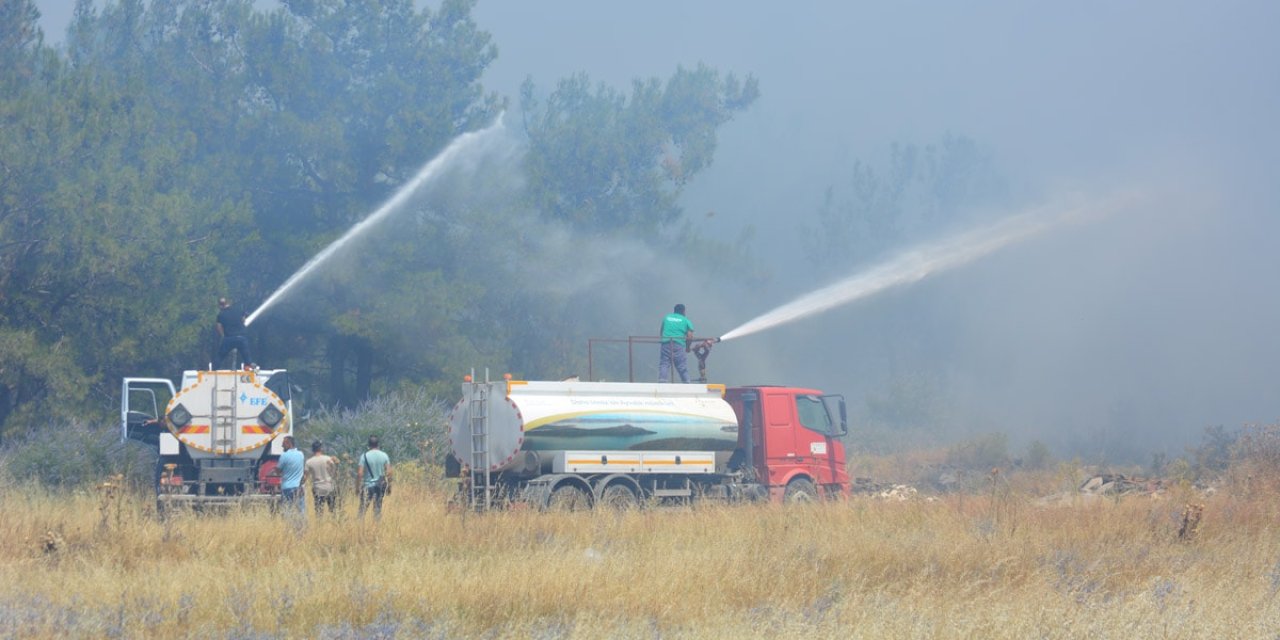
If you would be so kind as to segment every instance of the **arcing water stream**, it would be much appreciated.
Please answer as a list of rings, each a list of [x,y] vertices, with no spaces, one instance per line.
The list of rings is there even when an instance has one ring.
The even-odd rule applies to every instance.
[[[1076,207],[1056,212],[1037,211],[1009,218],[992,225],[902,253],[870,269],[803,296],[764,314],[728,332],[721,337],[722,341],[740,337],[778,326],[865,298],[890,288],[916,282],[932,274],[957,267],[1010,245],[1067,223],[1107,215],[1118,207],[1124,199],[1116,198],[1097,205]]]
[[[494,124],[483,130],[463,134],[454,139],[444,150],[422,167],[419,172],[375,211],[313,257],[291,276],[245,319],[245,324],[249,325],[262,313],[276,302],[334,254],[400,207],[421,187],[439,174],[451,162],[485,138],[497,134],[504,127],[501,113]]]

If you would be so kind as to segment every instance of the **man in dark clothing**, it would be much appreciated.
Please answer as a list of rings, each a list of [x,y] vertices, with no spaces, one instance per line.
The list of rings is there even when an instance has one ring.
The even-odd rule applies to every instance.
[[[244,324],[245,315],[236,308],[232,306],[231,301],[224,297],[219,299],[218,304],[220,309],[216,321],[216,328],[220,341],[216,357],[217,362],[221,363],[232,349],[236,349],[245,367],[253,367],[253,361],[250,354],[246,328]]]

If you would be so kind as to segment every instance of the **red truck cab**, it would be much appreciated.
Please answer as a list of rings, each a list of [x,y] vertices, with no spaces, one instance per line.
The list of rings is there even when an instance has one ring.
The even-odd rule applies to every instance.
[[[739,420],[739,445],[758,481],[768,488],[772,500],[779,501],[800,501],[849,495],[850,480],[846,467],[846,452],[841,438],[847,434],[847,416],[843,396],[825,395],[819,390],[790,387],[755,386],[729,388],[725,395]]]

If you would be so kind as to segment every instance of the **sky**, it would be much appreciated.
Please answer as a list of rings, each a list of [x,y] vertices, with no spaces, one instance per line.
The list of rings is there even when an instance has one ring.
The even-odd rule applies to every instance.
[[[1280,421],[1280,309],[1274,285],[1280,264],[1274,241],[1280,228],[1280,128],[1272,123],[1280,108],[1280,4],[1272,2],[1046,3],[681,2],[607,3],[586,0],[480,1],[472,15],[498,44],[499,56],[482,80],[488,89],[513,97],[526,77],[545,91],[576,71],[624,90],[634,78],[667,77],[679,66],[701,64],[759,79],[762,95],[755,105],[722,128],[714,164],[690,184],[682,201],[692,225],[710,237],[733,240],[747,227],[757,230],[751,253],[773,278],[748,294],[695,274],[629,300],[630,325],[600,328],[599,335],[648,334],[675,300],[685,302],[700,333],[717,336],[767,310],[851,274],[816,271],[802,256],[801,227],[812,222],[826,190],[847,185],[854,162],[881,163],[892,143],[929,144],[947,135],[966,135],[986,150],[1017,196],[989,216],[1016,215],[1022,208],[1134,195],[1136,204],[1100,221],[1052,231],[968,265],[836,310],[718,346],[710,361],[712,376],[726,382],[802,385],[845,394],[858,420],[875,421],[875,405],[904,392],[929,405],[926,416],[957,436],[1003,430],[1018,445],[1037,438],[1068,452],[1137,457],[1143,451],[1182,452],[1208,426]],[[48,40],[58,40],[69,16],[67,3],[39,0]]]

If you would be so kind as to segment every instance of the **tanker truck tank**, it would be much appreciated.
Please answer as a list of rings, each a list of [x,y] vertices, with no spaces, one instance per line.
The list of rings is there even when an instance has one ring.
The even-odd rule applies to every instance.
[[[453,455],[461,464],[475,470],[537,472],[556,452],[570,450],[616,451],[696,451],[731,452],[738,444],[738,422],[733,409],[724,399],[725,387],[718,384],[685,384],[523,381],[463,383],[463,396],[450,416],[450,438]]]
[[[170,432],[187,447],[190,457],[196,460],[215,457],[232,458],[256,458],[260,449],[270,443],[285,425],[287,410],[284,401],[262,382],[258,373],[251,371],[196,371],[193,379],[183,380],[188,384],[176,393],[167,405],[165,414]]]
[[[136,439],[155,447],[158,452],[156,473],[157,509],[161,511],[171,504],[201,505],[267,499],[278,489],[279,479],[271,475],[282,449],[281,437],[292,433],[291,403],[287,371],[281,370],[197,370],[184,372],[179,388],[165,378],[124,378],[122,389],[122,438]]]

